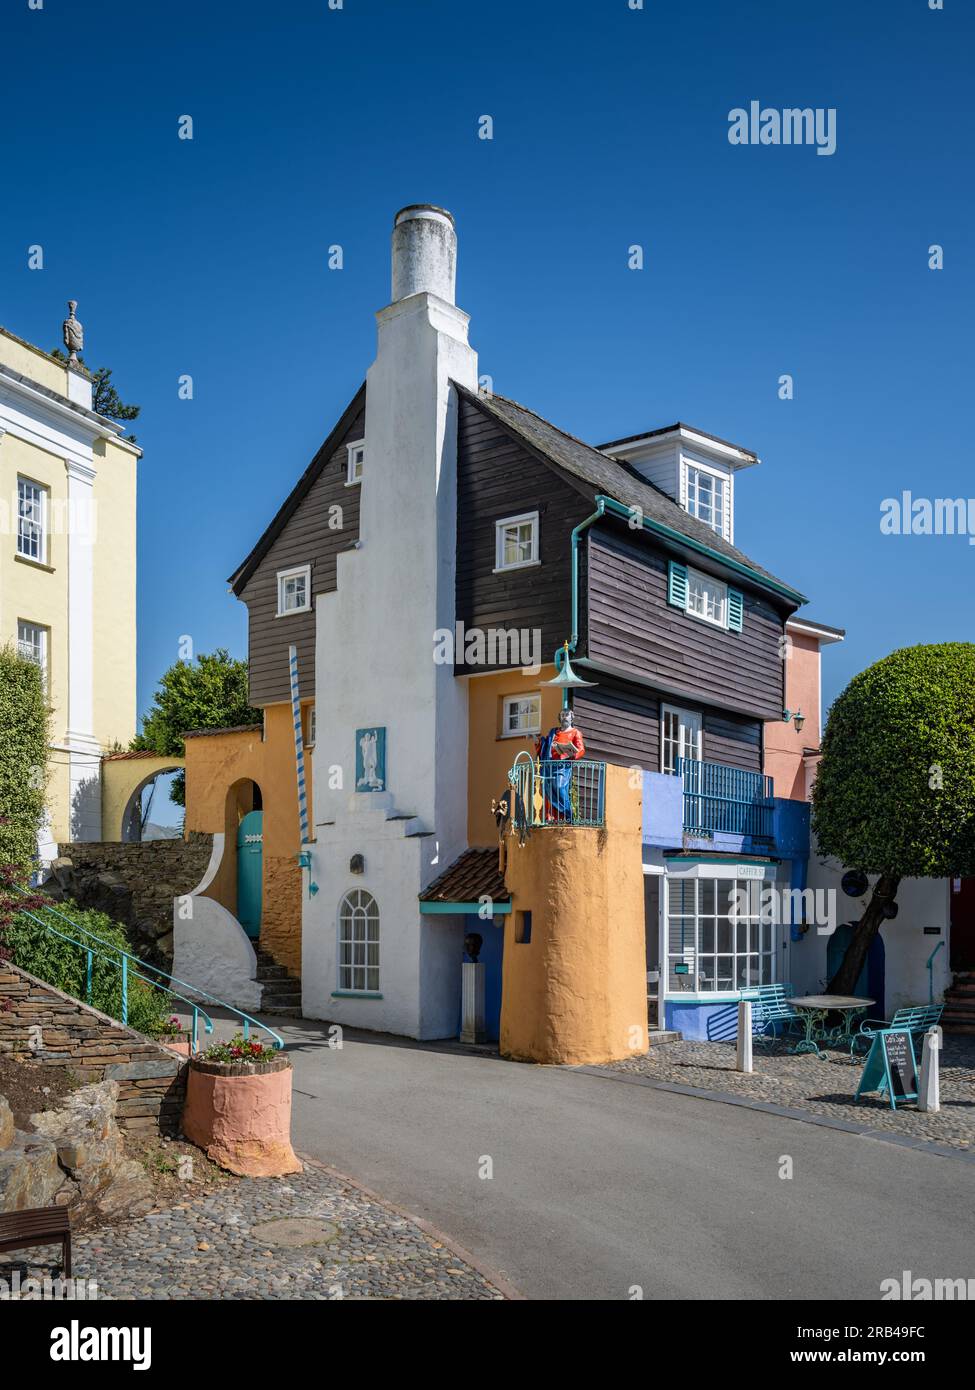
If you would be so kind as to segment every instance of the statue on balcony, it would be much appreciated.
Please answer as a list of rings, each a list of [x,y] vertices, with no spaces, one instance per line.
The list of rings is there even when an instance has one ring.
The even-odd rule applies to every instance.
[[[559,725],[537,740],[535,752],[539,762],[539,774],[543,787],[547,820],[551,823],[571,823],[573,818],[571,801],[572,763],[585,757],[585,745],[581,732],[575,728],[573,711],[567,707],[560,710]]]

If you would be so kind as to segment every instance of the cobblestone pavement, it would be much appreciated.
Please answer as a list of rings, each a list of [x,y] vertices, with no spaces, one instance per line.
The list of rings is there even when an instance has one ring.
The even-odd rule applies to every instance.
[[[754,1047],[754,1073],[746,1074],[735,1071],[736,1052],[734,1043],[683,1042],[655,1045],[647,1056],[616,1063],[605,1070],[633,1073],[655,1080],[739,1096],[755,1101],[804,1110],[847,1122],[967,1150],[975,1149],[975,1037],[945,1035],[941,1058],[940,1083],[941,1110],[935,1113],[920,1112],[912,1102],[893,1110],[887,1101],[875,1095],[854,1099],[865,1059],[862,1054],[852,1061],[847,1052],[828,1051],[821,1060],[812,1054],[793,1055],[780,1044]]]
[[[242,1179],[226,1191],[153,1213],[132,1222],[102,1229],[73,1240],[73,1276],[98,1281],[98,1299],[177,1300],[185,1299],[282,1300],[388,1299],[401,1300],[499,1300],[506,1295],[436,1236],[322,1167],[306,1163],[304,1173],[277,1179]],[[59,1262],[59,1248],[32,1253],[30,1271],[15,1257],[0,1257],[0,1278],[10,1283],[13,1268],[37,1278]],[[291,1237],[314,1236],[320,1243],[289,1247],[271,1243],[278,1232],[254,1228],[288,1217]],[[296,1218],[316,1223],[317,1229],[294,1231]]]

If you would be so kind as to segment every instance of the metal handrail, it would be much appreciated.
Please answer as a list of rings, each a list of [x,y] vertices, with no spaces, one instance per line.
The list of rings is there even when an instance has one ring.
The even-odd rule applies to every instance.
[[[227,1010],[243,1021],[243,1037],[248,1040],[251,1024],[270,1036],[274,1050],[284,1049],[284,1041],[275,1031],[243,1011],[194,985],[187,983],[126,951],[107,942],[76,922],[52,905],[42,908],[65,922],[74,930],[98,943],[98,949],[64,934],[28,910],[22,909],[20,914],[33,921],[44,930],[86,951],[86,1002],[90,1003],[93,959],[97,956],[119,966],[121,973],[121,1022],[127,1026],[128,1016],[128,981],[131,976],[162,990],[185,1003],[193,1013],[192,1048],[196,1051],[199,1019],[202,1015],[205,1035],[212,1033],[212,1019],[199,1005],[199,1000],[205,1000],[211,1005]],[[36,896],[17,885],[11,885],[15,891],[26,897]],[[191,992],[194,998],[190,998],[171,987],[173,983]],[[156,978],[141,974],[141,970],[152,971]],[[119,960],[107,955],[110,950]]]
[[[532,827],[571,826],[586,828],[601,828],[605,822],[605,763],[587,759],[564,759],[536,760],[525,750],[518,753],[508,775],[510,784],[515,790],[517,801],[512,813],[517,828],[520,803],[526,823]]]
[[[756,838],[770,839],[772,834],[772,814],[774,795],[774,779],[763,774],[703,760],[678,757],[675,764],[676,775],[683,780],[684,829],[750,835]]]

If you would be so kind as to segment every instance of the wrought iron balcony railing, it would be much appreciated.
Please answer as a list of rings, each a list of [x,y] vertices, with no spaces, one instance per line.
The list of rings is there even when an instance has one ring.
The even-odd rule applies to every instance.
[[[605,824],[605,763],[589,760],[534,760],[527,752],[518,754],[508,778],[514,793],[514,803],[511,812],[516,828],[521,823],[536,827],[556,826],[601,827]]]
[[[679,757],[675,771],[683,780],[683,824],[685,831],[702,834],[725,833],[770,841],[773,836],[773,778],[764,775],[720,764]]]

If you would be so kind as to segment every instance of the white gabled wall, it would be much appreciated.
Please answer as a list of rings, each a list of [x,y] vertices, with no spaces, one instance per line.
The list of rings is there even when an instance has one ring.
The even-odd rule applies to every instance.
[[[303,1009],[306,1015],[422,1037],[448,1036],[457,1030],[449,961],[456,955],[456,995],[460,989],[460,927],[420,915],[416,895],[467,846],[467,709],[465,684],[454,679],[452,666],[433,663],[434,635],[438,628],[453,629],[455,604],[457,399],[452,380],[476,390],[477,358],[467,341],[467,316],[427,285],[453,296],[452,223],[426,209],[407,209],[394,232],[394,286],[418,289],[378,313],[379,347],[367,379],[364,477],[361,486],[359,548],[338,556],[336,590],[317,599],[316,660],[317,741],[314,751],[314,820],[316,827],[312,874],[320,893],[305,902],[303,930]],[[337,911],[344,892],[362,887],[374,895],[380,910],[380,1000],[337,999]],[[354,791],[356,728],[385,726],[387,794]],[[349,873],[349,859],[360,852],[366,861],[363,875]]]

